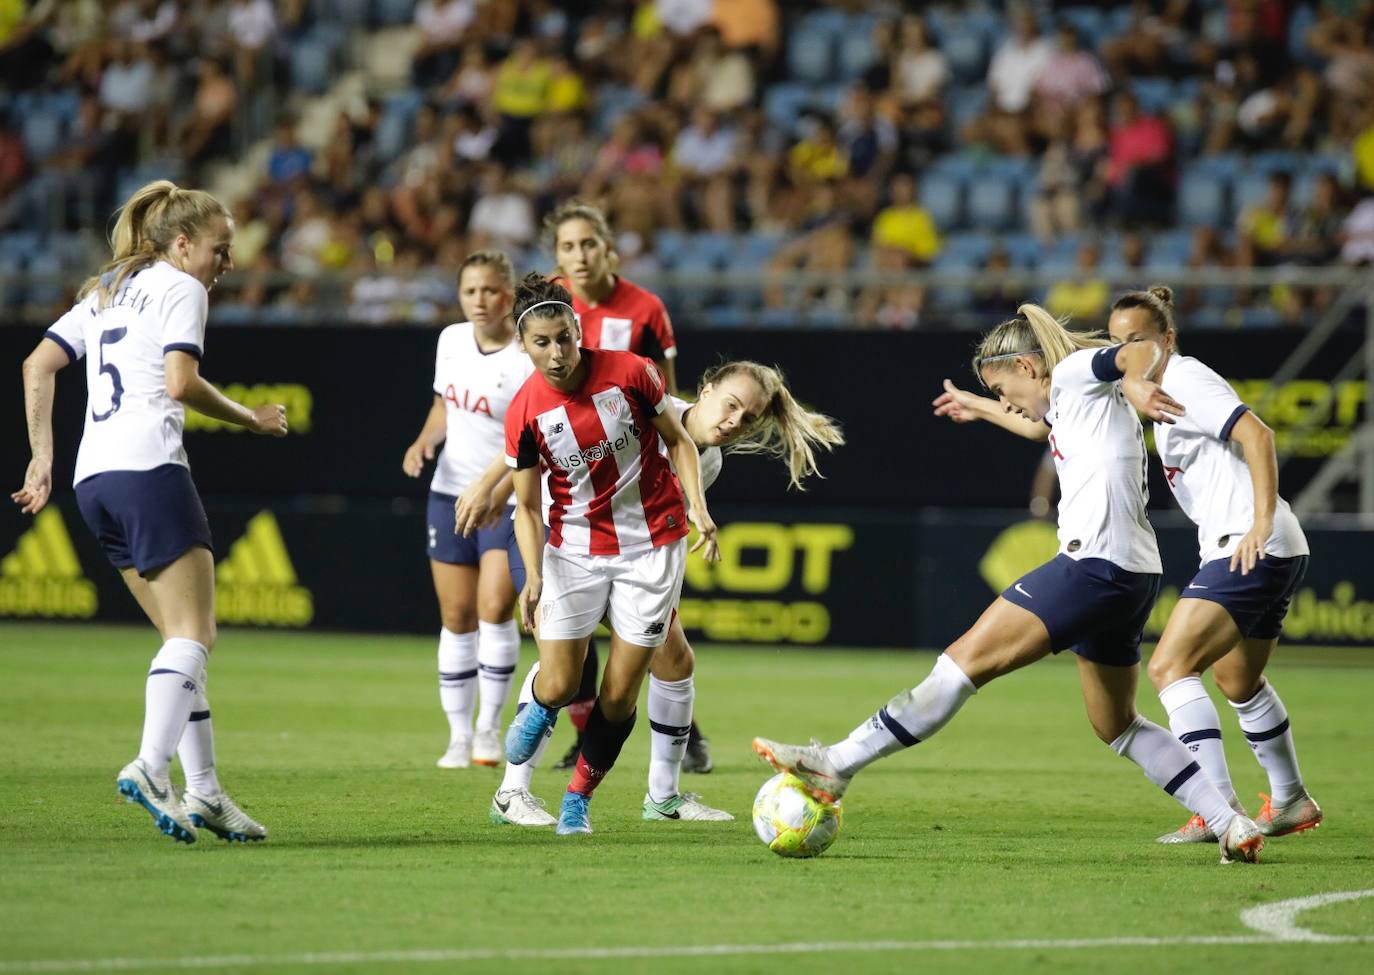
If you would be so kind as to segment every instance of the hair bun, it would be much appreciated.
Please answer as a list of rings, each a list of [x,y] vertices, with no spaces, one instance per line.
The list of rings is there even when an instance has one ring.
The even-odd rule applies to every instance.
[[[1171,306],[1173,301],[1173,292],[1171,288],[1166,285],[1154,285],[1148,288],[1148,293],[1158,299],[1161,303]]]

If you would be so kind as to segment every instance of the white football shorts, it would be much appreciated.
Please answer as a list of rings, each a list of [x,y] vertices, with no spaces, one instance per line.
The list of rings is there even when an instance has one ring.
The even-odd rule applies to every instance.
[[[684,577],[686,540],[682,539],[633,556],[568,554],[547,544],[544,549],[542,586],[538,623],[538,636],[543,639],[579,639],[590,636],[605,617],[615,633],[628,643],[653,649],[666,641],[672,613],[679,600]]]

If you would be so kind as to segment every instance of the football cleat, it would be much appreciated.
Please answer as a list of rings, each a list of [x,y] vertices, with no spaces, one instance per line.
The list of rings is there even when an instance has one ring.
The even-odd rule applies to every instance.
[[[208,829],[220,838],[232,842],[264,841],[268,836],[266,828],[251,818],[225,793],[213,797],[203,795],[188,789],[185,796],[185,805],[192,823],[201,828]]]
[[[828,760],[825,747],[814,737],[807,746],[791,745],[756,737],[753,741],[753,750],[778,771],[790,773],[800,780],[811,795],[825,803],[835,803],[843,796],[851,781],[850,777],[842,775]]]
[[[557,835],[574,835],[589,834],[593,832],[589,817],[589,806],[591,797],[582,793],[568,791],[564,795],[555,831]]]
[[[695,725],[693,725],[682,764],[682,771],[689,773],[704,774],[710,773],[713,768],[713,762],[709,742],[696,731]]]
[[[1241,861],[1255,863],[1259,862],[1259,855],[1264,845],[1264,837],[1255,822],[1245,815],[1237,813],[1232,819],[1221,840],[1221,863],[1226,864]]]
[[[531,758],[544,738],[550,734],[557,721],[559,711],[548,709],[534,700],[519,708],[505,736],[505,749],[508,763],[522,765]]]
[[[1217,838],[1201,816],[1194,814],[1184,825],[1172,832],[1157,837],[1156,842],[1162,844],[1183,844],[1192,843],[1217,842]]]
[[[190,844],[196,841],[196,829],[174,790],[168,777],[152,775],[143,761],[137,758],[122,769],[117,777],[117,791],[130,803],[137,803],[149,812],[160,832],[178,841]]]
[[[545,810],[544,800],[534,796],[525,788],[498,791],[493,798],[489,813],[489,819],[492,824],[543,827],[555,825],[557,820]]]
[[[470,739],[458,739],[451,741],[445,753],[435,762],[438,768],[447,770],[468,768],[471,764],[473,747]]]
[[[476,731],[471,748],[471,761],[477,765],[487,767],[497,767],[504,763],[504,755],[499,733],[494,729]]]
[[[643,799],[643,820],[714,821],[734,821],[735,817],[726,811],[708,806],[701,802],[698,793],[685,793],[672,796],[656,803],[647,793]]]
[[[1270,797],[1261,793],[1263,805],[1256,819],[1257,826],[1262,834],[1269,837],[1288,835],[1316,828],[1323,822],[1323,811],[1304,789],[1298,795],[1281,806],[1275,807]]]

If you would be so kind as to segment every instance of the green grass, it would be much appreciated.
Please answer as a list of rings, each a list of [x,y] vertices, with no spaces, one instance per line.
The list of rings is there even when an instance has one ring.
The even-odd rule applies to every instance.
[[[1247,906],[1318,893],[1374,887],[1374,784],[1370,761],[1374,652],[1282,649],[1270,671],[1291,713],[1307,782],[1330,817],[1317,833],[1272,841],[1260,866],[1218,866],[1215,846],[1164,848],[1150,841],[1187,815],[1093,737],[1082,712],[1073,664],[1056,657],[990,686],[937,739],[867,770],[846,800],[846,828],[830,852],[813,862],[777,859],[755,839],[747,816],[753,793],[769,773],[748,749],[750,736],[834,739],[929,670],[931,654],[701,647],[698,713],[714,747],[717,770],[686,783],[741,818],[734,824],[645,823],[639,817],[648,747],[642,726],[593,803],[594,837],[574,839],[487,824],[487,809],[499,772],[435,770],[447,734],[435,693],[434,648],[428,639],[225,631],[214,658],[210,683],[222,777],[230,791],[272,830],[266,844],[234,847],[205,837],[189,849],[157,835],[147,814],[115,796],[113,774],[137,751],[146,663],[156,648],[150,629],[9,624],[0,632],[0,974],[28,961],[452,949],[593,948],[788,943],[1247,935],[1237,915]],[[1374,943],[939,950],[522,961],[548,971],[761,972],[1041,970],[1061,973],[1374,971]],[[317,967],[220,965],[199,971],[387,972],[508,971],[513,962],[490,958],[462,962],[371,961]],[[1374,934],[1374,898],[1321,908],[1297,921],[1326,934]],[[1246,798],[1265,783],[1222,704],[1234,780]],[[541,770],[534,787],[556,807],[566,775]],[[1142,690],[1141,710],[1159,721],[1159,702]],[[560,726],[550,753],[561,753],[570,731]]]

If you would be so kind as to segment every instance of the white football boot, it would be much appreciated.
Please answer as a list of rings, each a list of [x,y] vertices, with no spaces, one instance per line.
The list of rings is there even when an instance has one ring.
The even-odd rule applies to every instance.
[[[178,841],[190,844],[196,841],[196,829],[172,786],[168,776],[153,776],[142,760],[137,758],[122,769],[117,777],[117,790],[130,803],[139,804],[149,812],[160,832]]]
[[[851,781],[851,777],[843,775],[831,764],[826,755],[826,748],[814,737],[808,746],[791,745],[757,737],[753,741],[753,750],[780,772],[790,773],[800,780],[809,792],[816,798],[826,803],[835,803],[843,796]]]
[[[225,793],[214,796],[207,796],[188,789],[185,795],[185,805],[191,821],[198,827],[209,830],[220,838],[230,842],[264,841],[268,836],[266,828],[251,818]]]
[[[451,741],[445,753],[436,762],[437,767],[441,769],[459,769],[468,768],[472,762],[473,744],[471,739],[458,739]]]
[[[1225,864],[1242,861],[1253,863],[1259,862],[1259,855],[1264,845],[1264,837],[1256,823],[1245,815],[1236,813],[1221,839],[1221,854],[1220,863]]]
[[[649,820],[708,821],[718,822],[734,821],[735,817],[726,811],[708,806],[700,801],[700,795],[696,793],[680,793],[656,803],[647,793],[644,798],[642,819]]]
[[[498,767],[504,764],[504,752],[500,733],[495,729],[477,731],[474,737],[471,748],[471,760],[473,764],[488,767]]]
[[[540,827],[554,826],[557,820],[546,811],[544,801],[532,795],[527,789],[520,788],[499,791],[494,795],[489,813],[489,820],[494,824]]]

